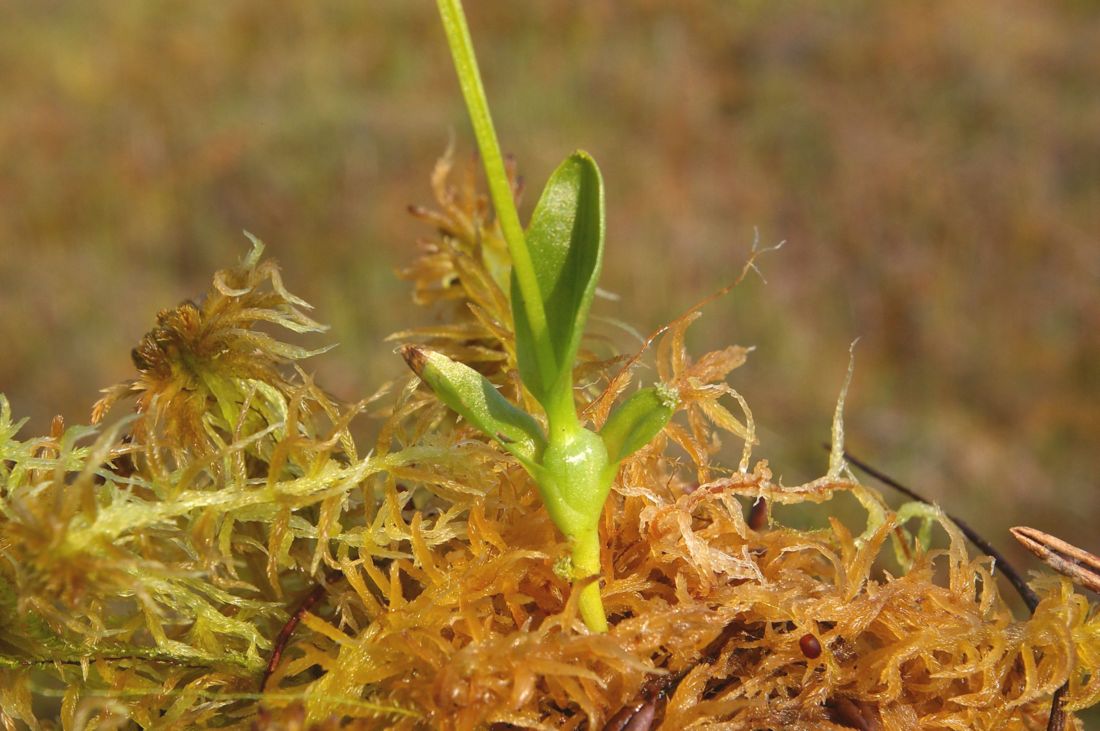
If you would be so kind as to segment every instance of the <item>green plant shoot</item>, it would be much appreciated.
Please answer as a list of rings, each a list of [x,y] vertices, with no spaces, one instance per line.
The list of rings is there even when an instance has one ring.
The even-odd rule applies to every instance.
[[[522,228],[498,145],[460,0],[438,0],[439,9],[488,178],[490,195],[512,258],[511,295],[518,368],[523,384],[545,412],[546,425],[502,397],[491,382],[470,367],[421,348],[407,345],[401,352],[410,366],[444,403],[516,457],[534,479],[552,521],[570,543],[573,581],[600,576],[599,518],[621,461],[653,439],[666,425],[679,404],[678,393],[664,384],[638,391],[612,413],[599,434],[585,427],[578,418],[574,398],[573,368],[600,273],[605,235],[605,205],[602,179],[598,167],[586,152],[574,152],[553,172],[540,197],[526,231]],[[580,589],[579,608],[587,627],[604,632],[608,627],[597,580],[590,580]]]

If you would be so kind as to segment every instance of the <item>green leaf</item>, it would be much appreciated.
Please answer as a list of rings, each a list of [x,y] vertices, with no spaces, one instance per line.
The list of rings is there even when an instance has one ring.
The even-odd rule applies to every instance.
[[[512,297],[520,375],[525,385],[546,410],[551,423],[575,422],[572,388],[572,369],[601,268],[605,233],[604,193],[601,175],[596,164],[586,152],[578,151],[569,156],[551,176],[537,204],[526,234],[526,239],[541,294],[550,348],[539,349],[516,276],[512,280]],[[550,353],[554,363],[539,363],[540,353]]]
[[[407,344],[400,351],[412,370],[429,385],[444,403],[488,436],[494,439],[530,468],[538,463],[546,446],[546,441],[540,426],[535,419],[506,400],[489,380],[473,369],[442,354]]]
[[[656,386],[639,390],[612,413],[600,433],[607,449],[610,463],[617,466],[620,461],[647,444],[667,425],[679,403],[679,395],[675,389],[663,383]]]

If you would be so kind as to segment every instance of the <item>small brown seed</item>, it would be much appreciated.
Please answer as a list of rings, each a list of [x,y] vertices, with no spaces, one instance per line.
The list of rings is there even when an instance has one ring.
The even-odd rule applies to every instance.
[[[768,506],[765,498],[761,497],[755,501],[751,507],[748,520],[748,524],[751,529],[758,531],[766,527],[768,519]]]
[[[808,633],[799,638],[799,646],[802,652],[807,658],[814,659],[818,658],[822,652],[822,647],[820,642],[814,634]]]

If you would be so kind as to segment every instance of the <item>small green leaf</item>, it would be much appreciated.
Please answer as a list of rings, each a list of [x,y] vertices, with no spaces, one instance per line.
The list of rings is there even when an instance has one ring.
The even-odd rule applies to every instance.
[[[542,298],[553,363],[539,363],[539,353],[522,293],[514,275],[512,282],[512,297],[520,375],[525,385],[546,410],[551,422],[575,420],[572,390],[572,370],[601,268],[605,229],[604,196],[602,179],[597,165],[587,153],[579,151],[569,156],[551,176],[537,204],[527,231],[526,239]]]
[[[400,352],[412,370],[429,385],[444,403],[488,436],[494,439],[527,466],[537,465],[547,444],[540,425],[532,416],[514,406],[501,395],[490,381],[473,369],[442,354],[407,344]]]
[[[679,395],[675,388],[662,384],[639,390],[612,413],[600,433],[606,446],[611,464],[616,465],[623,459],[647,444],[666,426],[679,404]]]

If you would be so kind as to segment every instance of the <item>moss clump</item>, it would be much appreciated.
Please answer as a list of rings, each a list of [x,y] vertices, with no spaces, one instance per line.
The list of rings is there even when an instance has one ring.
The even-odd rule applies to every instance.
[[[956,526],[935,508],[911,504],[896,510],[839,466],[820,479],[794,488],[779,485],[765,461],[752,462],[752,414],[725,380],[747,354],[734,346],[692,358],[683,343],[696,309],[657,332],[652,356],[661,379],[680,393],[680,413],[658,438],[625,461],[601,520],[603,597],[612,628],[604,635],[585,630],[561,558],[568,553],[520,464],[455,416],[414,379],[393,386],[376,412],[378,437],[370,450],[356,446],[348,424],[371,400],[345,407],[327,395],[295,363],[320,351],[286,345],[261,328],[319,331],[256,244],[241,266],[218,274],[204,299],[162,313],[135,353],[138,378],[109,390],[93,414],[105,427],[56,427],[47,437],[20,440],[6,401],[0,404],[0,715],[7,727],[297,728],[628,728],[841,728],[1031,729],[1044,727],[1054,691],[1067,682],[1066,708],[1080,709],[1100,700],[1100,615],[1062,578],[1043,576],[1032,584],[1042,600],[1030,619],[1015,618],[997,589],[989,558],[971,555]],[[397,342],[422,344],[473,366],[521,403],[506,287],[508,262],[498,231],[471,182],[452,188],[446,159],[433,177],[439,211],[416,210],[437,232],[403,276],[413,282],[417,300],[441,312],[439,324],[395,335]],[[598,427],[648,352],[623,355],[590,340],[576,365],[578,411]],[[749,525],[744,516],[751,504],[829,503],[847,494],[866,508],[867,522],[853,528],[834,518],[826,530],[798,530],[771,519]],[[745,443],[741,464],[725,467],[716,457],[721,436]],[[938,548],[905,530],[913,520],[940,529]],[[903,561],[897,577],[880,568],[892,541]]]

